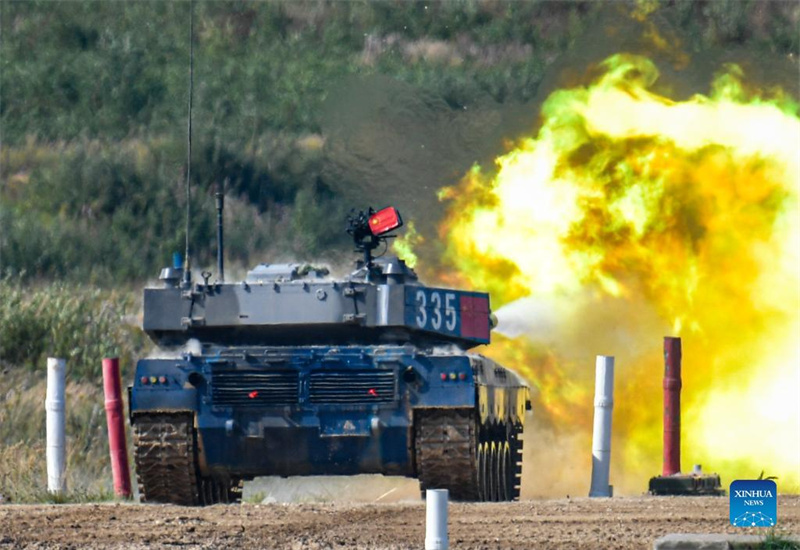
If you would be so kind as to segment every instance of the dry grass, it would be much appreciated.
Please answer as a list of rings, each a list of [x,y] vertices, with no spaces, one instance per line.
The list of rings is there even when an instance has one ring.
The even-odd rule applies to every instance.
[[[112,485],[103,398],[102,381],[69,382],[66,389],[67,475],[67,493],[56,497],[47,493],[45,411],[44,406],[46,382],[42,372],[7,371],[0,382],[0,481],[0,493],[4,500],[13,502],[76,501],[107,499],[112,497]]]
[[[112,488],[100,364],[103,357],[120,355],[124,385],[127,381],[134,359],[142,354],[147,345],[140,330],[131,324],[130,316],[140,307],[133,293],[105,291],[86,287],[80,288],[60,283],[37,286],[24,286],[15,280],[0,278],[0,294],[3,298],[0,308],[0,500],[16,502],[63,501],[80,501],[110,498]],[[65,357],[67,361],[66,416],[67,453],[67,494],[57,497],[47,494],[45,408],[47,356]]]

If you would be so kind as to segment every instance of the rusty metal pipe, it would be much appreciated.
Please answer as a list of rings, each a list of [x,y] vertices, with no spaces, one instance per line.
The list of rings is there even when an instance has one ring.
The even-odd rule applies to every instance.
[[[664,396],[663,468],[662,475],[669,476],[681,472],[680,461],[680,434],[681,430],[680,419],[680,394],[682,385],[681,378],[681,339],[677,337],[664,337],[664,378],[663,382]]]

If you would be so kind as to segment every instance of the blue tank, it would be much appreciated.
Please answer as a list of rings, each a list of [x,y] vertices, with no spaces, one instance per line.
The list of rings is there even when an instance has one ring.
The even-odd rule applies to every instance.
[[[348,230],[365,256],[351,275],[338,281],[324,270],[301,264],[259,265],[240,283],[194,281],[179,263],[162,271],[158,287],[144,289],[144,329],[158,347],[151,358],[139,360],[130,392],[130,416],[133,428],[137,476],[142,501],[192,505],[234,502],[241,497],[241,482],[257,476],[346,475],[372,473],[419,478],[422,489],[446,488],[453,499],[471,501],[513,500],[520,495],[523,419],[530,404],[527,384],[513,372],[468,349],[489,343],[492,320],[488,294],[425,286],[402,260],[392,257],[374,259],[371,252],[403,224],[398,211],[388,208],[351,216]]]

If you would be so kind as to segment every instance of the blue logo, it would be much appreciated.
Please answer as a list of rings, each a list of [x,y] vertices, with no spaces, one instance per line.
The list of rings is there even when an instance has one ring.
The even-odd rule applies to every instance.
[[[770,527],[775,526],[777,519],[777,490],[776,483],[771,480],[735,480],[730,487],[730,524],[737,527]]]

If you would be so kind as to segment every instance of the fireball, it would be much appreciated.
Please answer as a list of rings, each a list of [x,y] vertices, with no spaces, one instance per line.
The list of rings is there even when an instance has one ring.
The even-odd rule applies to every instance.
[[[614,355],[617,362],[613,452],[616,485],[626,492],[641,493],[648,477],[661,472],[661,337],[671,335],[683,338],[683,470],[698,462],[722,475],[723,484],[764,474],[778,476],[779,491],[800,491],[800,218],[797,199],[800,176],[800,122],[797,105],[779,94],[769,98],[746,87],[741,69],[730,65],[714,79],[710,93],[679,102],[650,91],[660,73],[647,58],[618,54],[602,63],[603,74],[588,85],[555,91],[542,106],[540,129],[486,169],[476,165],[457,185],[441,191],[449,210],[439,232],[446,243],[445,262],[456,269],[459,284],[489,290],[505,337],[488,351],[526,376],[537,393],[537,405],[552,429],[566,433],[586,433],[586,454],[590,448],[594,355]]]

